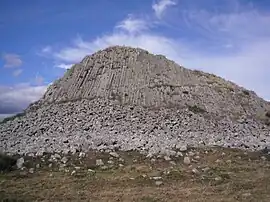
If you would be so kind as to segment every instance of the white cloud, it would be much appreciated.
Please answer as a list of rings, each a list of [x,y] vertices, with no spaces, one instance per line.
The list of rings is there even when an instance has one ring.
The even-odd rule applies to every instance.
[[[159,0],[158,2],[153,4],[152,7],[152,8],[154,11],[157,18],[161,19],[163,14],[164,14],[166,10],[169,6],[173,6],[176,5],[176,1],[172,0]]]
[[[53,53],[53,57],[54,57],[58,60],[62,61],[69,64],[72,63],[72,64],[77,62],[81,60],[84,56],[91,54],[93,50],[92,50],[91,46],[87,42],[83,42],[80,37],[76,37],[78,38],[74,41],[74,45],[70,47],[61,49],[59,52],[57,52]]]
[[[51,53],[52,51],[52,47],[51,46],[47,46],[45,47],[40,51],[43,53]]]
[[[128,17],[119,23],[116,27],[117,28],[119,28],[128,32],[131,34],[138,33],[140,32],[148,29],[148,26],[145,20],[139,19],[137,19],[133,17],[131,16],[133,15],[129,15]]]
[[[14,71],[13,70],[13,75],[14,77],[18,77],[23,71],[22,69],[18,69]]]
[[[161,54],[188,68],[199,69],[216,74],[247,88],[255,91],[258,95],[270,100],[269,88],[270,82],[267,75],[270,75],[270,58],[268,53],[270,52],[270,13],[262,13],[254,9],[241,12],[215,14],[202,10],[198,12],[189,11],[185,17],[186,22],[198,36],[197,41],[192,39],[187,40],[171,38],[149,29],[144,29],[138,28],[136,34],[133,32],[124,32],[118,29],[112,33],[98,37],[92,40],[86,41],[78,37],[75,41],[73,46],[66,47],[55,54],[59,60],[65,63],[77,63],[86,55],[91,54],[96,51],[114,45],[123,45],[142,48],[156,54]],[[116,27],[121,28],[125,27],[118,24]],[[145,24],[149,23],[145,20]]]
[[[29,104],[41,98],[45,92],[48,86],[43,85],[41,86],[32,86],[29,84],[19,84],[11,87],[9,86],[0,86],[0,114],[10,114],[17,113],[21,111],[26,108]]]
[[[2,57],[5,61],[4,67],[8,68],[17,67],[21,66],[22,64],[22,60],[21,60],[19,55],[15,54],[3,54],[3,57]]]
[[[56,67],[64,69],[70,69],[71,68],[73,64],[66,64],[63,63],[55,65],[55,67]]]

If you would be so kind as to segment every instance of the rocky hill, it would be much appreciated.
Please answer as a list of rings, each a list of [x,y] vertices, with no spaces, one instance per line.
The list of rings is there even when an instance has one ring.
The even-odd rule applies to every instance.
[[[25,111],[25,115],[0,124],[0,148],[3,152],[18,153],[22,154],[50,152],[61,152],[66,153],[92,149],[107,151],[120,149],[125,151],[136,150],[150,155],[157,154],[176,155],[178,150],[187,146],[197,147],[214,145],[255,150],[260,150],[270,145],[270,103],[257,96],[255,93],[217,76],[199,71],[195,71],[184,68],[160,55],[154,55],[142,49],[118,46],[114,46],[97,52],[84,58],[80,63],[73,66],[64,76],[49,87],[43,98],[29,106]]]

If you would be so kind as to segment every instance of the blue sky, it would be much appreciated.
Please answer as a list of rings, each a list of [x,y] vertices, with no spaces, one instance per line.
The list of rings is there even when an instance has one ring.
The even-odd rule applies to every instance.
[[[45,0],[1,0],[0,6],[0,114],[8,114],[20,111],[30,103],[40,98],[50,83],[62,76],[69,66],[78,62],[86,55],[112,45],[125,45],[143,48],[157,54],[162,54],[188,68],[198,69],[216,74],[254,91],[263,98],[270,100],[270,81],[269,77],[270,73],[270,2],[266,0],[132,0],[101,0],[97,1],[83,0],[78,1],[70,0],[49,1]]]

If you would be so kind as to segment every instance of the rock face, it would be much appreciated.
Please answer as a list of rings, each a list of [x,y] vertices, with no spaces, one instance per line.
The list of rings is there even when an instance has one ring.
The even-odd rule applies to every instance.
[[[43,98],[29,106],[25,111],[25,116],[17,118],[0,125],[0,150],[13,153],[54,152],[67,152],[86,151],[90,149],[108,150],[106,149],[137,150],[154,154],[161,153],[170,155],[179,149],[179,145],[199,146],[208,145],[215,145],[256,150],[262,149],[270,145],[270,126],[269,115],[270,103],[260,98],[253,92],[249,91],[219,77],[199,71],[193,71],[180,66],[162,56],[153,55],[144,50],[126,47],[114,46],[85,57],[80,63],[73,66],[64,76],[49,87]]]

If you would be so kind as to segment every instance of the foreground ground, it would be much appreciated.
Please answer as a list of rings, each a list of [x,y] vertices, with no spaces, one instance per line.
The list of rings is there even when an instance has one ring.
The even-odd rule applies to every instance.
[[[48,160],[49,156],[43,159],[37,159],[33,158],[26,160],[26,165],[24,169],[0,174],[0,201],[115,201],[135,201],[148,202],[171,201],[211,201],[215,202],[224,201],[270,201],[270,162],[266,153],[248,153],[241,151],[229,149],[213,148],[212,149],[190,150],[183,153],[183,157],[171,158],[172,159],[161,157],[147,158],[134,152],[130,153],[117,152],[118,156],[114,157],[109,154],[90,152],[83,159],[76,156],[67,156],[68,161],[63,168],[60,163],[53,162],[50,166]],[[184,161],[184,156],[190,157]],[[103,166],[100,160],[105,164]],[[35,168],[31,170],[30,167]]]

